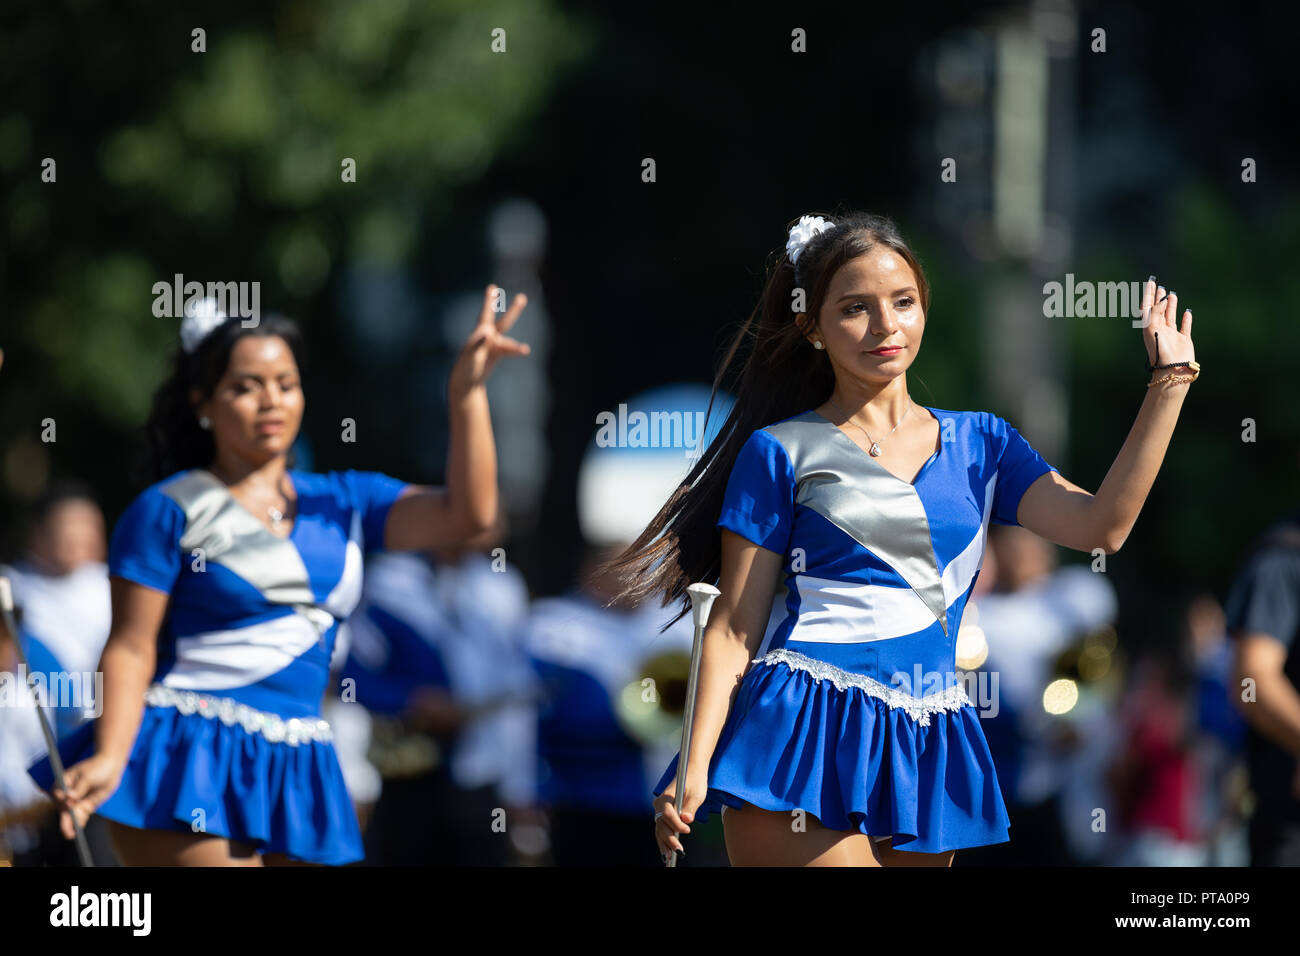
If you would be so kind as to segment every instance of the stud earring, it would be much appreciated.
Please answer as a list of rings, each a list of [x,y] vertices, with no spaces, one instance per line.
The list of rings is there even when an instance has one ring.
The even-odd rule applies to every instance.
[[[824,349],[824,344],[820,340],[816,340],[812,343],[814,348],[820,350]]]
[[[210,430],[211,426],[211,420],[206,416],[201,416],[198,421],[200,427],[206,430]]]

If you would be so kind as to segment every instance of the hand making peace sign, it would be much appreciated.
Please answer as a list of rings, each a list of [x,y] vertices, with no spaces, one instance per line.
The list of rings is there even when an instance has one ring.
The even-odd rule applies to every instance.
[[[466,394],[474,388],[483,384],[498,360],[507,355],[523,356],[530,354],[530,346],[504,334],[513,326],[527,303],[525,294],[517,294],[506,312],[497,320],[493,306],[498,287],[490,284],[486,289],[483,304],[478,321],[461,352],[451,372],[449,384],[450,394],[454,397]]]

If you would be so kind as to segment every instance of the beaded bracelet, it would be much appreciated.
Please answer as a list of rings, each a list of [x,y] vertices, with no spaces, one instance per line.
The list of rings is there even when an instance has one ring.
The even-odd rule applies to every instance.
[[[1194,373],[1189,377],[1171,375],[1148,383],[1147,387],[1158,383],[1172,380],[1194,382],[1199,376],[1200,364],[1194,360],[1171,363],[1163,365],[1153,365],[1144,357],[1145,370],[1149,373],[1159,369],[1183,367],[1187,367]],[[1159,357],[1158,338],[1158,332],[1154,333],[1157,361]]]

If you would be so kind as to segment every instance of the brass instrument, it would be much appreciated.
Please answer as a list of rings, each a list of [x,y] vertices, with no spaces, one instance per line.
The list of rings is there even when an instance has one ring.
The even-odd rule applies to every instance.
[[[1108,625],[1081,636],[1058,654],[1053,663],[1051,675],[1042,695],[1042,705],[1047,714],[1066,715],[1076,706],[1082,694],[1093,694],[1108,698],[1113,697],[1122,681],[1124,658],[1114,627]]]
[[[637,670],[637,677],[625,685],[614,702],[614,710],[619,723],[629,736],[646,746],[667,744],[680,734],[685,708],[691,658],[689,649],[659,651],[643,659]]]
[[[379,714],[371,714],[371,736],[367,759],[385,779],[399,779],[417,776],[437,768],[445,759],[444,747],[434,735],[413,727],[404,718]],[[537,704],[541,699],[536,691],[528,690],[503,692],[473,704],[460,705],[459,709],[466,724],[508,706]]]
[[[383,779],[402,779],[418,776],[436,768],[443,760],[442,749],[431,735],[411,729],[402,719],[378,714],[371,714],[371,737],[366,759],[377,769]]]

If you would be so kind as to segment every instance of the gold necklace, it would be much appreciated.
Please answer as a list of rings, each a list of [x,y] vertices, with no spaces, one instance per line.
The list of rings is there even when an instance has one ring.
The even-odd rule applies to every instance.
[[[870,443],[869,454],[874,457],[879,457],[882,453],[879,443],[872,438],[866,430],[851,419],[832,398],[828,398],[828,401],[836,411],[842,415],[848,423],[852,425],[864,434]],[[885,437],[889,437],[900,425],[910,411],[913,404],[909,395],[909,405],[895,426]]]

